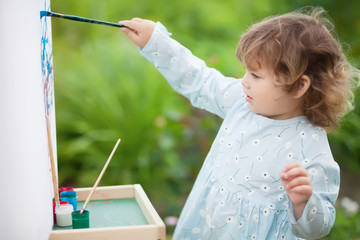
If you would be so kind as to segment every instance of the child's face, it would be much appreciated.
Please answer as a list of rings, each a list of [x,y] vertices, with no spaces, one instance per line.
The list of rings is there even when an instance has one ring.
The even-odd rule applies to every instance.
[[[242,83],[246,96],[246,100],[249,104],[250,110],[254,113],[273,119],[282,120],[291,118],[303,115],[302,105],[302,101],[294,96],[293,94],[287,92],[280,87],[276,85],[276,81],[274,72],[264,64],[261,64],[261,68],[257,63],[245,66],[246,68],[246,73],[242,81]]]

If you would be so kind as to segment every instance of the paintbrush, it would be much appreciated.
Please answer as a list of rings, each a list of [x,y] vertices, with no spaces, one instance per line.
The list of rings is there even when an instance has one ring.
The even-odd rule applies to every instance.
[[[87,18],[77,16],[69,15],[62,14],[53,12],[45,11],[40,11],[40,19],[45,16],[53,17],[62,18],[75,21],[85,22],[99,24],[117,27],[121,28],[123,27],[128,28],[127,26],[120,24],[113,23],[109,22],[103,21]]]
[[[122,139],[118,139],[118,140],[115,145],[112,151],[103,168],[94,185],[83,206],[80,212],[80,214],[82,214],[90,200],[94,192],[102,177],[113,156],[121,140]]]
[[[58,189],[57,174],[56,176],[55,165],[54,154],[52,145],[50,125],[50,121],[48,115],[46,118],[47,133],[48,137],[49,151],[51,167],[52,175],[53,187],[55,200],[56,206],[57,208],[60,204],[60,201]]]

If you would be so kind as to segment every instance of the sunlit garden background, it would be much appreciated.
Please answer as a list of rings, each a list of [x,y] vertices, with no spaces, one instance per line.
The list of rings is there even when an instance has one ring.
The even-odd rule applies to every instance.
[[[170,216],[178,216],[210,146],[221,123],[220,118],[192,107],[187,100],[180,96],[171,89],[165,80],[149,62],[140,56],[138,49],[120,30],[116,28],[57,19],[52,19],[54,65],[59,176],[59,186],[89,187],[93,185],[117,139],[122,138],[121,143],[100,184],[104,186],[140,183],[160,215],[165,221]],[[235,49],[241,34],[249,25],[269,15],[285,13],[307,5],[321,5],[326,9],[335,24],[339,39],[343,42],[349,58],[355,66],[360,67],[360,1],[354,0],[293,1],[277,0],[183,0],[179,1],[159,0],[52,0],[52,11],[114,22],[135,17],[140,17],[162,22],[178,41],[187,47],[196,55],[205,60],[208,66],[216,68],[226,76],[241,77],[245,71],[235,56]],[[360,197],[360,106],[347,116],[338,132],[329,135],[334,157],[342,168],[342,181],[340,198],[337,204],[338,213],[335,225],[331,233],[325,239],[360,239],[360,215],[357,208]],[[356,90],[356,103],[360,103],[360,92]],[[167,231],[170,237],[174,228],[168,225]]]

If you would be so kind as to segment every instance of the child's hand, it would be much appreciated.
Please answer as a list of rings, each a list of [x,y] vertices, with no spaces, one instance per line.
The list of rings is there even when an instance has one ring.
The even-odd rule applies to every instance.
[[[308,200],[312,194],[313,190],[311,180],[305,169],[298,164],[300,163],[294,162],[285,166],[283,170],[279,173],[284,187],[286,191],[288,196],[292,202],[294,209],[294,214],[297,221],[301,216]]]
[[[132,18],[134,19],[130,20],[121,21],[118,23],[126,26],[129,28],[121,28],[121,31],[125,33],[135,44],[142,48],[144,48],[149,40],[152,34],[155,24],[155,23],[149,20],[142,19],[138,18]]]

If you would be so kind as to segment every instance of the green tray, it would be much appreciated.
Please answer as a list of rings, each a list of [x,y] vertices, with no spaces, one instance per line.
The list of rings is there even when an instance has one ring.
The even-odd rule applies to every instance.
[[[135,198],[129,198],[125,199],[119,199],[97,200],[89,202],[86,208],[90,214],[90,228],[110,227],[123,226],[129,226],[144,225],[148,224],[148,223],[142,211],[137,202]],[[53,230],[72,229],[72,226],[66,227],[60,227],[54,224]],[[80,210],[84,203],[84,201],[78,201],[78,210]]]

